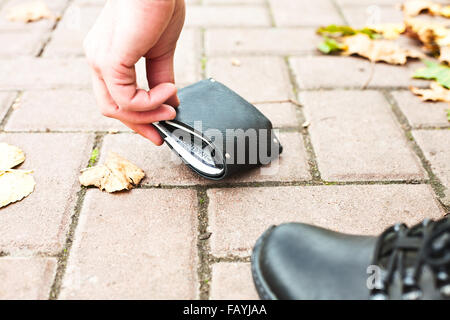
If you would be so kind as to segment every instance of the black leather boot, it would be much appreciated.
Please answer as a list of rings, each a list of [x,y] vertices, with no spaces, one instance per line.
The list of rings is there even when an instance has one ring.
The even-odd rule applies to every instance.
[[[254,248],[252,256],[252,273],[256,288],[262,299],[293,299],[297,300],[328,299],[450,299],[450,218],[445,218],[438,221],[427,220],[422,223],[410,228],[403,224],[396,225],[386,230],[378,237],[347,235],[308,225],[297,223],[291,223],[272,227],[259,238]]]

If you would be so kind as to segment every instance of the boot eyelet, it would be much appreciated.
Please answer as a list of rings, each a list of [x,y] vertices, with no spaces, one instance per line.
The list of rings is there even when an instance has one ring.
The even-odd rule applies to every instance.
[[[450,298],[450,284],[446,284],[446,285],[441,286],[439,289],[441,295],[446,298]]]
[[[388,300],[388,298],[387,294],[380,292],[372,294],[371,294],[369,298],[371,300]]]
[[[402,297],[403,300],[417,300],[421,299],[423,294],[422,291],[417,289],[418,290],[413,290],[403,294]]]

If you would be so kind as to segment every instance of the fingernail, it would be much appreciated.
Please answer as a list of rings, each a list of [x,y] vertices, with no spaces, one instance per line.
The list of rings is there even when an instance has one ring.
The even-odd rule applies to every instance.
[[[169,107],[171,108],[171,115],[172,121],[176,116],[176,111],[173,107]]]

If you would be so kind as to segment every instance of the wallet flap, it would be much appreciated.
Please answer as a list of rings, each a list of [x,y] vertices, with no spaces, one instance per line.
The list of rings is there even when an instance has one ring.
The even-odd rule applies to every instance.
[[[201,121],[202,127],[202,131],[205,132],[209,129],[217,129],[223,131],[227,129],[272,129],[272,125],[269,119],[262,114],[258,109],[227,87],[214,79],[206,79],[201,81],[180,90],[178,95],[180,100],[180,105],[177,109],[177,117],[172,121],[195,128],[195,122]]]

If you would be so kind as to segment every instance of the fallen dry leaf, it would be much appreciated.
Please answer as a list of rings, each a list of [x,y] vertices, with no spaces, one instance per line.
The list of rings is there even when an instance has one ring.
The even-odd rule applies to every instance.
[[[440,15],[445,17],[449,17],[450,12],[450,6],[446,5],[444,6],[438,3],[435,3],[431,1],[421,0],[411,0],[402,4],[402,9],[405,16],[411,17],[416,16],[422,13],[428,13],[432,15]]]
[[[420,13],[433,11],[434,13],[439,5],[437,4],[432,3],[434,2],[423,0],[411,0],[404,3],[403,3],[401,7],[404,14],[405,15],[410,17],[419,15]]]
[[[387,23],[383,24],[371,25],[367,27],[382,35],[384,39],[393,40],[398,38],[405,30],[405,25],[402,23]]]
[[[433,53],[438,53],[441,47],[450,46],[450,29],[447,23],[441,23],[424,19],[416,18],[409,18],[405,19],[406,31],[409,36],[419,39],[424,45],[424,49]]]
[[[11,169],[22,163],[25,159],[25,155],[23,151],[20,149],[14,146],[10,145],[6,143],[0,143],[0,170],[6,170]]]
[[[8,170],[6,171],[0,171],[0,208],[1,208],[7,205],[21,200],[33,192],[35,185],[35,181],[30,171],[20,170]]]
[[[103,165],[101,165],[89,168],[83,170],[81,175],[79,178],[80,183],[84,186],[95,186],[110,193],[118,191],[131,189],[133,185],[137,185],[144,178],[145,174],[141,169],[132,163],[112,152],[110,152],[106,161]]]
[[[450,104],[450,90],[445,88],[436,82],[434,80],[430,85],[430,89],[421,89],[414,87],[410,87],[410,90],[415,94],[419,96],[420,96],[423,101],[438,101],[449,102]]]
[[[12,7],[8,12],[7,19],[11,21],[18,21],[27,23],[37,21],[41,19],[51,19],[56,18],[45,3],[42,1],[32,1],[34,2],[29,2]]]
[[[406,63],[408,58],[422,58],[423,54],[417,50],[400,48],[400,46],[393,42],[388,40],[378,39],[374,40],[363,34],[355,34],[357,35],[342,38],[342,43],[346,46],[346,50],[342,53],[345,55],[349,55],[356,54],[366,58],[373,62],[382,61],[391,64],[398,64],[402,65]]]
[[[25,153],[20,149],[6,143],[0,143],[0,208],[17,201],[21,200],[30,194],[34,190],[35,184],[34,178],[31,175],[31,171],[17,170],[12,169],[23,162],[25,159]]]

